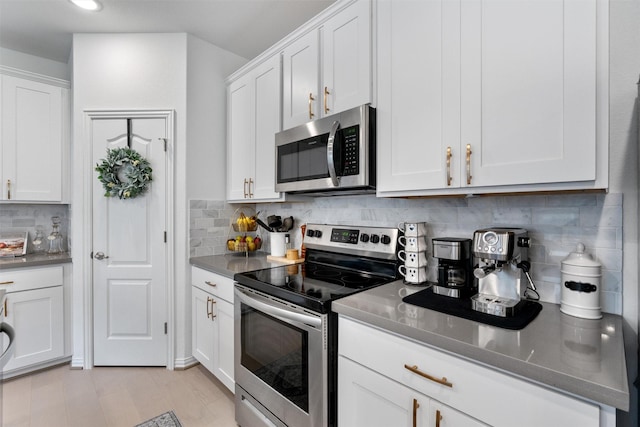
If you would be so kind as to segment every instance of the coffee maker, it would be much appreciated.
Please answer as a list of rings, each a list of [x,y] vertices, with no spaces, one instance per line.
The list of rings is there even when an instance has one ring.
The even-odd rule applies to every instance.
[[[471,243],[471,239],[444,237],[443,238],[432,238],[433,256],[438,259],[438,278],[437,283],[433,285],[432,289],[435,294],[447,296],[455,298],[467,298],[475,293],[475,288],[473,278],[471,274],[472,268]]]
[[[526,230],[517,228],[489,228],[475,231],[472,246],[472,251],[477,263],[473,272],[477,282],[478,293],[472,297],[472,308],[477,311],[503,317],[512,317],[518,313],[529,285],[535,292],[535,287],[529,274],[530,264],[528,260],[529,237]]]

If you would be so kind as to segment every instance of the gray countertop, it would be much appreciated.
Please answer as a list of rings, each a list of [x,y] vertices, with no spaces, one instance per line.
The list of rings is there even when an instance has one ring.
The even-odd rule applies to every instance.
[[[191,265],[231,278],[233,278],[234,274],[239,273],[282,265],[281,263],[267,261],[267,253],[261,252],[256,252],[246,256],[242,253],[237,254],[233,253],[222,255],[203,256],[190,258]]]
[[[6,269],[49,265],[71,263],[72,261],[70,254],[65,252],[66,253],[52,255],[48,254],[29,254],[18,257],[14,257],[0,258],[0,270]]]
[[[498,328],[404,303],[402,297],[425,288],[405,286],[401,280],[334,301],[331,310],[346,316],[485,365],[607,405],[626,411],[629,411],[629,392],[623,340],[621,316],[606,314],[599,320],[580,319],[560,313],[559,305],[544,303],[542,312],[524,329],[517,331]]]
[[[561,313],[557,304],[542,303],[544,309],[528,326],[519,331],[509,330],[490,326],[411,305],[402,302],[402,297],[425,288],[404,285],[401,280],[337,300],[332,305],[332,310],[338,313],[479,363],[607,405],[626,411],[629,411],[629,397],[622,331],[622,317],[605,313],[601,320],[578,319]],[[192,265],[231,278],[237,273],[283,265],[268,261],[265,253],[258,252],[250,255],[234,254],[194,257],[189,260]]]

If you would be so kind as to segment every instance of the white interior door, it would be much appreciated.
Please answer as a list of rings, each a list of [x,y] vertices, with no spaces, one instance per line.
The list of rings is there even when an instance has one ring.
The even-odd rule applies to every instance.
[[[151,163],[153,180],[146,193],[135,198],[122,200],[116,197],[106,197],[95,172],[92,186],[93,214],[93,298],[94,328],[94,365],[167,366],[167,338],[166,331],[167,311],[167,250],[165,241],[167,192],[165,139],[167,130],[166,118],[145,118],[131,119],[131,147]],[[92,161],[94,166],[106,156],[106,148],[127,147],[127,118],[94,118],[91,122],[92,148]]]

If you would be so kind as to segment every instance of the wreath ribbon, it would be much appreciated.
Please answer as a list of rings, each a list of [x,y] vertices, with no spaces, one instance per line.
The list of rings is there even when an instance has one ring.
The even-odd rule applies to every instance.
[[[122,199],[134,198],[144,193],[147,189],[149,184],[152,180],[152,169],[148,161],[137,152],[130,148],[115,148],[113,149],[107,149],[107,156],[96,165],[95,169],[98,173],[98,179],[102,184],[105,191],[104,197],[118,197]]]

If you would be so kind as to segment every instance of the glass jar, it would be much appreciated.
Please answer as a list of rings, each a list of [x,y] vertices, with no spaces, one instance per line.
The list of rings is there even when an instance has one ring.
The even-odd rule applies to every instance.
[[[47,248],[47,239],[45,239],[44,226],[38,225],[36,229],[35,235],[32,242],[33,244],[33,253],[44,253]]]
[[[47,253],[52,254],[58,254],[63,252],[63,240],[62,236],[59,231],[60,223],[60,219],[57,215],[52,218],[52,225],[53,229],[51,233],[48,237],[48,248]]]

